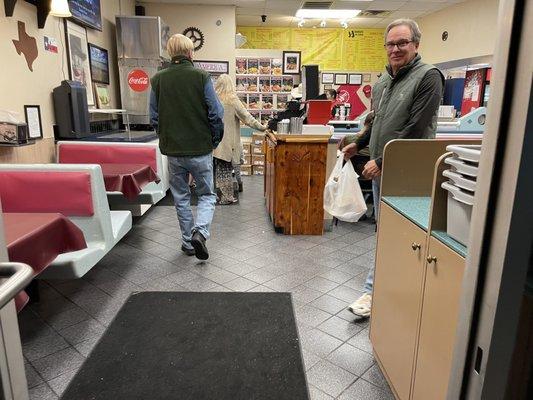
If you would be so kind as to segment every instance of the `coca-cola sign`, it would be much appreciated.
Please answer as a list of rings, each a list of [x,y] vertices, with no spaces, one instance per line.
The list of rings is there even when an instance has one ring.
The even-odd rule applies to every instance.
[[[142,92],[148,89],[149,85],[149,78],[145,71],[140,69],[135,69],[130,71],[128,75],[128,84],[130,88],[134,91],[138,92]]]

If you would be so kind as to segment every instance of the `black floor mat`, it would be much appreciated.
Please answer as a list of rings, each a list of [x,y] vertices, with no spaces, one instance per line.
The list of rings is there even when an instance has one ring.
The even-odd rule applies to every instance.
[[[214,399],[225,400],[297,400],[309,398],[292,305],[289,293],[202,293],[180,292],[142,292],[129,298],[63,395],[63,400],[98,399],[169,399],[192,400]]]

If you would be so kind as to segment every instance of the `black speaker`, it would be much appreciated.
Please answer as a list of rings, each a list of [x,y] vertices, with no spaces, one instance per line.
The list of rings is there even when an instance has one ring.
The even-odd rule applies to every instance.
[[[145,7],[140,5],[136,5],[135,8],[135,15],[138,16],[145,16]]]
[[[78,82],[63,80],[61,85],[53,89],[53,95],[55,116],[57,127],[55,133],[57,139],[77,139],[86,137],[90,135],[89,116],[87,100],[87,95],[85,86]]]
[[[311,100],[316,99],[319,95],[319,65],[304,65],[302,68],[302,84],[303,96],[302,100]]]

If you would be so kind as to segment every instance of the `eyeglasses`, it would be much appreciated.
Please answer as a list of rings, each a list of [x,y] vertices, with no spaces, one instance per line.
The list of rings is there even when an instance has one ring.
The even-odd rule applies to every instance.
[[[388,50],[394,50],[395,47],[398,47],[399,50],[406,48],[409,43],[413,42],[413,40],[402,40],[400,41],[395,43],[393,42],[388,42],[384,44],[384,47]]]

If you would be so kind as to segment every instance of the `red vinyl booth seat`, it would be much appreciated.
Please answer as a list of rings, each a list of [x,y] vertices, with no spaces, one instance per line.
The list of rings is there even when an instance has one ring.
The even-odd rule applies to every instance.
[[[59,212],[66,216],[90,216],[94,214],[90,176],[87,172],[64,172],[18,171],[0,171],[0,196],[4,212],[19,213],[36,213]]]
[[[60,143],[58,150],[58,163],[65,164],[143,164],[148,165],[156,172],[158,172],[157,163],[157,156],[155,147],[127,146],[121,146],[116,144],[110,145],[98,145],[76,144]]]
[[[333,102],[330,100],[308,100],[307,124],[326,125],[332,118],[331,114],[333,105]]]

